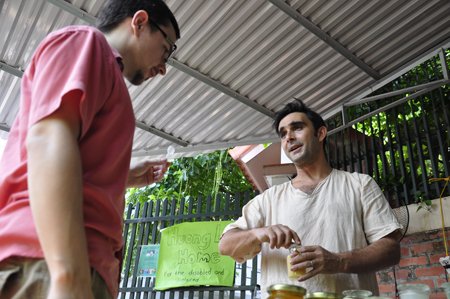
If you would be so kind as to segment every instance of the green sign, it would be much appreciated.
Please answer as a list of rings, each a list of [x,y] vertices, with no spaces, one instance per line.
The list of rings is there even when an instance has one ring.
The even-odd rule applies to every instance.
[[[157,268],[159,252],[160,245],[156,244],[150,245],[142,245],[140,251],[138,267],[138,276],[149,277],[155,277]]]
[[[222,221],[210,222],[187,222],[163,229],[161,233],[161,237],[158,266],[156,275],[155,290],[164,290],[170,288],[186,286],[210,285],[219,286],[232,286],[234,278],[234,269],[235,263],[233,259],[227,256],[220,255],[218,251],[218,243],[223,230],[232,221]]]

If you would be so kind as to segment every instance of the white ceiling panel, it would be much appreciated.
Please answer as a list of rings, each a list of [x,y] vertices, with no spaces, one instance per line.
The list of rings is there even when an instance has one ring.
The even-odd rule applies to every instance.
[[[179,22],[182,38],[177,42],[178,48],[169,62],[166,76],[153,78],[139,87],[128,85],[136,115],[137,126],[134,138],[133,155],[137,157],[149,156],[155,158],[163,157],[170,145],[175,147],[175,157],[190,156],[236,145],[269,142],[277,139],[271,127],[273,113],[296,96],[321,113],[330,114],[347,102],[406,65],[414,66],[417,59],[441,47],[449,48],[450,43],[450,0],[375,0],[371,1],[345,0],[166,0]],[[20,90],[20,77],[40,41],[50,32],[67,25],[92,23],[105,0],[0,0],[0,129],[5,130],[10,127],[18,110]]]

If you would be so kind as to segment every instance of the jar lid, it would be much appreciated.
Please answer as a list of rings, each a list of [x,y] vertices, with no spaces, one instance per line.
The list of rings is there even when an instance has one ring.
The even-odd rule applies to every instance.
[[[303,295],[306,293],[306,289],[302,287],[294,285],[284,284],[275,284],[270,286],[269,286],[267,290],[268,292],[273,291],[287,291],[297,293]]]
[[[313,299],[338,299],[342,298],[342,296],[336,293],[328,292],[312,292],[306,294],[306,298]]]
[[[341,293],[344,295],[344,298],[364,298],[372,296],[372,292],[368,290],[357,289],[354,289],[350,290],[345,290]]]

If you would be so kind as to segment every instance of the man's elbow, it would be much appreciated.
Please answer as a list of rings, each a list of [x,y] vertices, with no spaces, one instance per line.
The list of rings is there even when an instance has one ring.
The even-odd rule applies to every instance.
[[[219,241],[218,250],[219,250],[219,254],[229,256],[231,255],[230,249],[230,245],[229,247],[227,239],[224,234]]]

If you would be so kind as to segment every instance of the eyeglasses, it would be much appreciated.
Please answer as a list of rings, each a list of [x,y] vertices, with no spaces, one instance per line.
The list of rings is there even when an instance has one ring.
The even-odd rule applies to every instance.
[[[152,20],[149,20],[149,22],[159,30],[166,40],[169,45],[170,45],[170,49],[166,58],[165,57],[165,62],[167,62],[169,58],[177,48],[176,44],[170,39],[166,33],[157,23]]]

